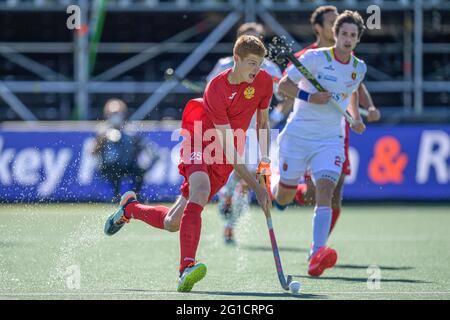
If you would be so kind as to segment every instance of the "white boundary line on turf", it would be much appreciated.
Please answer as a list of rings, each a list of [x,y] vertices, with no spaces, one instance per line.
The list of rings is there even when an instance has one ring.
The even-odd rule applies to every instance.
[[[92,296],[115,295],[182,295],[177,292],[106,292],[102,293],[88,292],[82,292],[78,293],[74,292],[50,293],[38,293],[16,293],[18,294],[11,293],[5,294],[0,292],[0,297],[15,296],[57,296],[61,295],[72,296]],[[358,292],[303,292],[299,294],[311,294],[366,294],[370,295],[381,294],[399,294],[438,295],[443,295],[447,294],[450,295],[450,291],[448,292],[389,292],[367,291],[362,291]],[[240,292],[233,292],[233,295],[238,295]],[[227,296],[227,294],[213,294],[216,295]],[[242,292],[242,294],[246,294],[246,292]],[[194,294],[196,292],[191,292]]]
[[[98,293],[92,292],[68,293],[70,292],[64,293],[26,293],[8,294],[4,294],[0,293],[0,297],[7,296],[58,296],[62,295],[71,296],[87,296],[120,295],[178,295],[181,293],[175,292],[120,292],[112,292]]]
[[[449,294],[450,296],[450,292],[380,292],[374,290],[374,291],[351,292],[306,292],[304,293],[313,294],[431,294]]]

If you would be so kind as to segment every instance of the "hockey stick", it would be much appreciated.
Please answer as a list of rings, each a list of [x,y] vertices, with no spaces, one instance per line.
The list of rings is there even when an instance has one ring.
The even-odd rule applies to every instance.
[[[177,75],[175,71],[171,68],[166,69],[166,70],[164,75],[166,80],[176,80],[180,82],[184,87],[191,90],[195,93],[201,93],[205,90],[204,89],[203,87],[189,80],[185,79],[183,79]]]
[[[174,70],[172,68],[168,68],[165,72],[165,78],[166,80],[170,80],[175,79],[181,83],[181,85],[195,93],[201,93],[204,91],[204,87],[193,82],[187,79],[183,79],[175,74]],[[361,115],[367,117],[368,113],[367,109],[359,108],[359,111]]]
[[[285,278],[282,266],[281,260],[277,243],[273,227],[271,215],[269,207],[266,212],[264,211],[266,218],[267,225],[269,233],[271,244],[273,254],[278,277],[281,285],[284,290],[289,290],[289,285],[292,281],[292,277],[293,276],[289,275]],[[264,171],[260,176],[260,183],[265,186],[267,186],[265,179]]]
[[[311,73],[295,56],[292,52],[283,51],[277,55],[276,59],[278,63],[282,63],[286,59],[292,63],[297,69],[318,91],[323,92],[327,91],[315,78]],[[331,98],[330,101],[334,108],[344,116],[347,121],[350,125],[354,125],[355,122],[351,115],[346,111],[343,111],[334,98]]]

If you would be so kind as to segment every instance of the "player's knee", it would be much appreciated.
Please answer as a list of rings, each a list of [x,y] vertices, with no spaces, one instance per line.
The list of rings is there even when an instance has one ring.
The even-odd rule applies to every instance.
[[[296,190],[296,186],[291,188],[292,187],[287,188],[280,185],[279,186],[276,197],[276,201],[281,205],[286,205],[293,201],[294,196],[295,198]]]
[[[171,209],[169,213],[166,216],[164,220],[164,229],[170,232],[175,232],[179,231],[181,220],[187,201],[188,200],[183,197],[179,197],[181,198],[178,198],[175,204]]]
[[[207,186],[197,186],[196,188],[192,189],[190,193],[189,200],[203,205],[207,203],[210,193],[210,189],[209,185],[205,185]]]
[[[330,199],[331,200],[333,195],[334,189],[334,185],[331,183],[324,183],[317,187],[317,196],[320,197],[326,197]]]
[[[318,171],[313,173],[313,176],[316,183],[317,188],[331,185],[333,190],[338,183],[340,177],[340,173],[334,171],[328,170],[320,170]]]
[[[211,191],[209,184],[207,185],[203,185],[195,188],[194,193],[196,197],[201,199],[207,201],[208,198]]]
[[[164,226],[167,231],[171,232],[175,232],[179,231],[180,225],[180,220],[173,219],[169,218],[170,219],[166,219],[165,222]]]
[[[189,200],[199,204],[204,205],[208,202],[209,196],[211,191],[209,178],[207,174],[203,172],[194,172],[189,179],[189,188],[190,192],[189,196]]]
[[[335,187],[340,175],[330,171],[323,171],[317,173],[315,177],[316,177],[316,201],[318,205],[325,205],[330,206],[332,200]]]
[[[293,197],[292,195],[286,194],[279,194],[276,200],[279,204],[284,205],[288,204],[292,201]]]

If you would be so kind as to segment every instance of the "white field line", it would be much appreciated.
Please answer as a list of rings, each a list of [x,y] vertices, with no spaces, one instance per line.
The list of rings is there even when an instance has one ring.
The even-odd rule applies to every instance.
[[[5,296],[12,296],[10,297],[19,296],[95,296],[118,295],[150,295],[148,296],[157,295],[178,295],[180,296],[185,295],[177,292],[124,292],[66,292],[56,293],[42,292],[20,293],[0,293],[0,297]],[[306,294],[314,294],[319,295],[330,294],[346,294],[377,295],[381,294],[410,295],[449,295],[450,298],[450,291],[446,292],[393,292],[377,291],[362,291],[336,292],[332,291],[324,292],[303,292]],[[234,295],[238,296],[239,292],[233,292],[233,296]],[[247,293],[243,292],[241,293],[244,295]],[[227,296],[227,294],[223,294],[223,296]],[[193,291],[192,294],[196,294]],[[278,292],[272,294],[278,294]]]

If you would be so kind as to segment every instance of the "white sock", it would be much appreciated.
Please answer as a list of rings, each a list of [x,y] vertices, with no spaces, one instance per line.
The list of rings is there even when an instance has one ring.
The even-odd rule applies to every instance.
[[[320,247],[325,246],[327,241],[331,222],[332,215],[332,211],[331,207],[315,207],[313,219],[313,244],[311,250],[311,255],[313,255]]]

